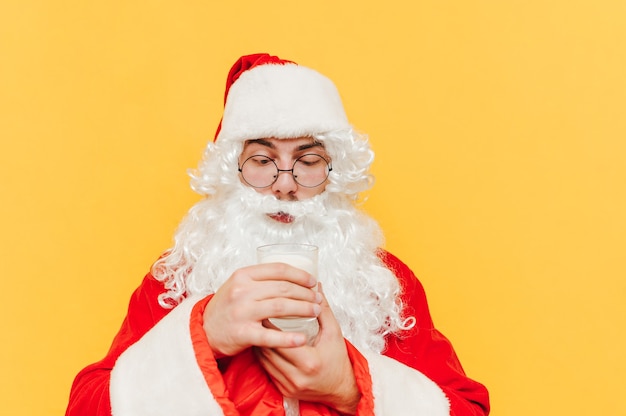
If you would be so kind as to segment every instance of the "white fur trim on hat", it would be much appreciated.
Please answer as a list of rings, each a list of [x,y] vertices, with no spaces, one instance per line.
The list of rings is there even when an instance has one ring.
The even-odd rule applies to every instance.
[[[299,65],[289,64],[268,64],[257,66],[244,72],[231,87],[226,101],[221,129],[217,140],[241,141],[258,138],[297,138],[342,129],[350,128],[338,91],[332,82],[328,78],[313,70]]]

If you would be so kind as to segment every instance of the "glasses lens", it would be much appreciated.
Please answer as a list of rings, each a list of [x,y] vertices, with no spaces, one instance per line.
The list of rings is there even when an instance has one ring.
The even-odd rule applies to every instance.
[[[253,187],[262,188],[267,187],[273,184],[278,173],[278,169],[273,160],[268,157],[260,155],[254,155],[244,161],[244,162],[240,169],[242,177],[246,183]]]
[[[321,185],[327,178],[329,174],[329,167],[328,163],[321,155],[315,154],[306,154],[297,159],[293,166],[293,175],[296,182],[305,187],[315,187]]]
[[[240,169],[243,180],[249,185],[256,188],[265,188],[270,186],[275,182],[279,172],[290,172],[297,183],[304,187],[315,187],[320,185],[325,182],[331,169],[328,163],[321,155],[315,154],[306,154],[295,160],[292,170],[279,170],[273,159],[262,155],[254,155],[245,160]]]

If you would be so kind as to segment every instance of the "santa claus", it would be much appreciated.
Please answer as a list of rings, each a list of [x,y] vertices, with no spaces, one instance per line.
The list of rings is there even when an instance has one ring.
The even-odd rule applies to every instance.
[[[356,196],[374,183],[368,169],[374,157],[365,137],[352,130],[333,82],[314,70],[265,54],[240,57],[228,75],[223,120],[198,169],[191,173],[193,189],[206,197],[192,208],[176,232],[174,246],[158,259],[131,299],[127,316],[105,359],[80,371],[73,385],[66,416],[107,415],[295,415],[488,415],[488,394],[483,385],[466,377],[449,341],[433,327],[422,286],[405,264],[383,249],[382,234],[376,222],[355,207]],[[282,262],[257,264],[257,247],[276,243],[297,243],[319,247],[318,276]],[[271,318],[306,316],[316,323],[314,336],[309,340],[302,331],[282,331],[271,323]]]

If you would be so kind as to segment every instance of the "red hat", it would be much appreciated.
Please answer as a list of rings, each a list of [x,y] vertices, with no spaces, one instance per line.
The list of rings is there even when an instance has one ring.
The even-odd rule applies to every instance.
[[[308,136],[340,129],[350,128],[338,91],[332,82],[328,78],[313,70],[296,64],[296,63],[263,53],[244,56],[238,59],[229,72],[226,84],[224,113],[214,139],[240,141],[257,138],[292,138]]]

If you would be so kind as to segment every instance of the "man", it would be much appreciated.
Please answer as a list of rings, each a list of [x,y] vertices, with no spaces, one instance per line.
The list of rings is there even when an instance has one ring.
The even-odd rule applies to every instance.
[[[466,377],[450,344],[433,326],[422,287],[411,271],[393,255],[381,249],[382,235],[376,223],[353,206],[354,198],[373,184],[368,171],[373,155],[365,138],[355,133],[347,120],[338,92],[332,82],[317,72],[267,54],[240,57],[228,75],[223,120],[200,165],[192,176],[192,188],[207,198],[193,206],[176,233],[174,246],[156,262],[131,299],[127,316],[105,359],[82,370],[74,382],[66,415],[284,415],[286,410],[304,415],[488,415],[488,393],[482,385]],[[319,246],[319,277],[282,263],[256,264],[256,247],[273,243],[303,243]],[[310,345],[302,333],[278,331],[267,319],[288,316],[318,317],[319,331]]]

